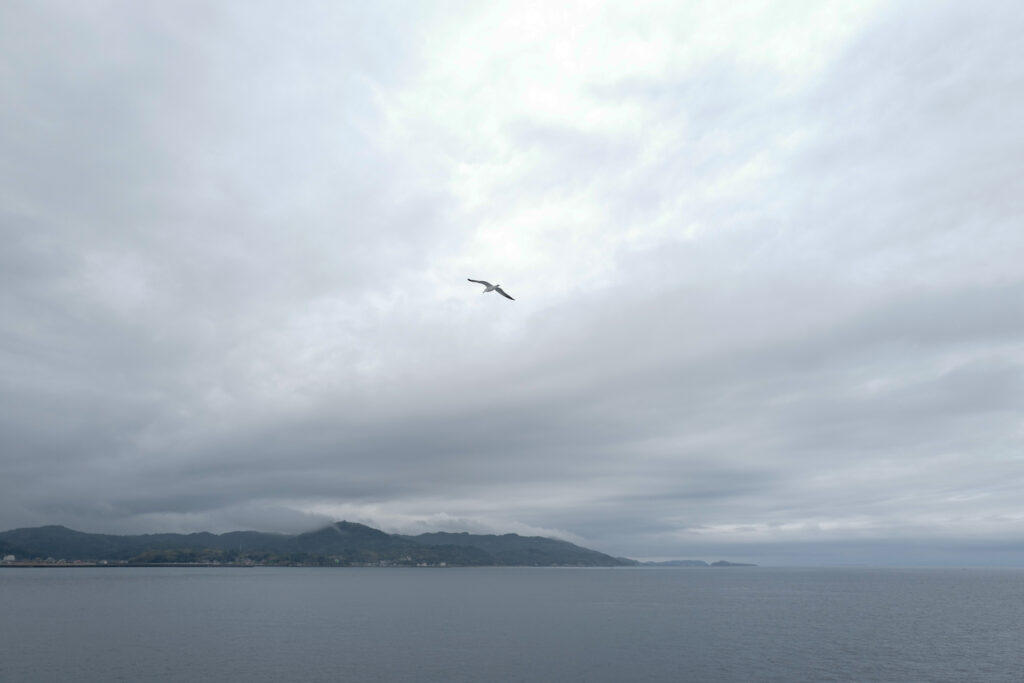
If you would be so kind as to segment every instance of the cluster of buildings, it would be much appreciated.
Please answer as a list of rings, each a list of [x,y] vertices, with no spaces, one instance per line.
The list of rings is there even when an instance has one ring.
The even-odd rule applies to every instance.
[[[13,554],[4,555],[0,562],[0,566],[34,567],[41,566],[104,566],[108,564],[107,560],[102,560],[98,562],[90,562],[79,560],[70,561],[63,559],[57,559],[50,557],[43,559],[24,559],[20,560]]]

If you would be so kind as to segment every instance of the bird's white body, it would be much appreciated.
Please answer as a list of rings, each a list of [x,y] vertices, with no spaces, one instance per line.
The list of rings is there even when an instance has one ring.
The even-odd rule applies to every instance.
[[[467,278],[468,281],[484,285],[485,288],[482,293],[494,291],[511,300],[515,299],[509,295],[502,289],[500,284],[492,284],[486,281],[476,280]]]

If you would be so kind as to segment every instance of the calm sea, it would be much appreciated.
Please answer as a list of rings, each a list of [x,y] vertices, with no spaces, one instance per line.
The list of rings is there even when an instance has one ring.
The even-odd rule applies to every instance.
[[[1024,681],[1024,570],[912,570],[736,568],[717,569],[371,569],[239,568],[139,569],[119,568],[0,569],[0,681],[447,681],[455,682],[520,681],[908,681]]]

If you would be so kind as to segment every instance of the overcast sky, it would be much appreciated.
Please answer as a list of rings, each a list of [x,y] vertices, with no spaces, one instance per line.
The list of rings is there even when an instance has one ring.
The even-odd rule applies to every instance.
[[[322,2],[96,2],[0,3],[0,529],[51,524],[107,533],[252,529],[299,533],[342,518],[405,534],[441,530],[557,536],[608,553],[644,559],[699,558],[778,564],[1024,564],[1024,58],[1024,7],[1018,2]],[[485,293],[465,278],[499,281],[516,301]]]

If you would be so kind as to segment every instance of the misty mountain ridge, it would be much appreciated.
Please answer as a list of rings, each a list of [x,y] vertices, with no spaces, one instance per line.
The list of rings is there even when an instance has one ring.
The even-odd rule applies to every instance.
[[[117,535],[84,533],[61,526],[23,528],[0,532],[0,551],[21,558],[58,558],[70,561],[108,561],[138,564],[196,563],[242,563],[337,565],[397,564],[403,565],[500,566],[630,566],[639,564],[629,559],[617,558],[564,541],[541,537],[524,537],[513,533],[500,536],[460,533],[430,533],[413,536],[390,534],[359,523],[341,521],[316,530],[295,535],[250,531],[219,533]]]
[[[210,532],[121,535],[87,533],[56,525],[16,529],[0,532],[0,557],[14,555],[19,561],[40,562],[63,560],[69,562],[105,562],[119,564],[249,564],[355,566],[376,565],[426,566],[538,566],[620,567],[624,566],[707,567],[757,566],[723,561],[709,563],[701,560],[675,560],[663,562],[640,562],[629,558],[615,557],[561,540],[544,537],[527,537],[512,533],[500,535],[483,535],[464,532],[432,532],[415,535],[390,534],[360,523],[340,521],[312,531],[296,534],[250,531],[234,531],[216,535]]]

